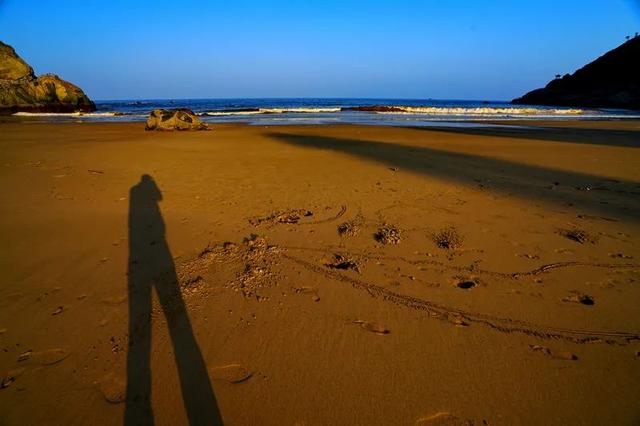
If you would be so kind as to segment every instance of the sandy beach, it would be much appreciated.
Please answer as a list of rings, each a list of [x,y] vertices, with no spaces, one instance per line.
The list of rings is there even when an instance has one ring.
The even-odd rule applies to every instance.
[[[217,125],[205,132],[145,132],[141,123],[46,123],[0,122],[0,240],[0,374],[0,425],[53,424],[115,425],[155,420],[155,424],[373,425],[456,424],[493,425],[638,424],[640,419],[640,121],[570,122],[515,122],[497,128],[412,128],[361,126],[269,126]]]

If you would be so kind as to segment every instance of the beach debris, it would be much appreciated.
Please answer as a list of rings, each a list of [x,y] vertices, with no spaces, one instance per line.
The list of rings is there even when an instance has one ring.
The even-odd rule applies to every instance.
[[[195,275],[197,276],[187,278],[182,284],[183,287],[194,287],[201,283],[203,281],[203,277],[200,275]]]
[[[532,351],[541,353],[554,359],[575,361],[578,360],[578,356],[571,352],[567,351],[553,351],[547,347],[539,345],[528,345]]]
[[[202,122],[199,117],[195,115],[193,111],[184,108],[183,108],[169,110],[163,109],[156,109],[151,112],[148,118],[145,126],[145,130],[171,131],[176,130],[180,131],[191,130],[209,130],[208,125]]]
[[[345,254],[335,253],[329,258],[322,261],[325,266],[332,269],[350,270],[355,270],[356,272],[360,272],[360,263],[355,259]]]
[[[376,241],[386,245],[389,244],[399,244],[401,237],[401,231],[397,226],[393,225],[383,224],[374,235]]]
[[[463,238],[458,232],[456,228],[452,226],[450,226],[440,230],[432,235],[432,239],[439,248],[448,250],[460,248],[462,246]]]
[[[628,259],[633,259],[633,257],[632,255],[628,255],[621,253],[609,253],[609,257],[615,258]]]
[[[367,331],[377,334],[382,335],[388,334],[391,332],[387,327],[382,324],[376,322],[372,322],[361,320],[355,320],[354,323],[360,325],[360,327]]]
[[[22,362],[27,360],[30,359],[33,352],[32,350],[28,350],[19,355],[17,359],[18,362]]]
[[[249,379],[253,376],[253,373],[244,366],[240,364],[231,364],[226,366],[214,367],[209,370],[212,379],[215,380],[224,381],[231,384],[237,384],[245,381]]]
[[[573,303],[577,303],[588,306],[592,306],[596,303],[592,296],[576,292],[573,292],[575,293],[562,299],[563,302]]]
[[[275,224],[279,223],[284,224],[296,224],[303,218],[312,216],[313,212],[306,209],[289,209],[285,210],[277,211],[265,216],[249,218],[249,223],[256,226],[266,223]]]
[[[566,238],[581,244],[588,243],[596,244],[597,240],[597,236],[592,235],[585,230],[574,226],[574,227],[567,229],[562,229],[558,230],[558,233]]]
[[[456,313],[449,313],[446,318],[448,322],[458,327],[468,327],[470,324],[460,315]]]

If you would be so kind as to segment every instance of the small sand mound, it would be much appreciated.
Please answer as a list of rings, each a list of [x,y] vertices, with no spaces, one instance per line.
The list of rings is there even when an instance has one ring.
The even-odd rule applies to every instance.
[[[357,216],[357,217],[349,221],[347,221],[338,225],[337,229],[340,236],[348,236],[352,237],[358,235],[360,231],[360,228],[362,224],[363,220],[361,216]]]
[[[399,244],[401,237],[401,231],[397,226],[393,225],[385,225],[378,229],[378,230],[374,235],[375,240],[385,245],[390,244]]]
[[[460,235],[455,227],[447,227],[433,234],[432,238],[435,243],[439,248],[444,249],[456,249],[461,247],[463,242],[463,237]]]

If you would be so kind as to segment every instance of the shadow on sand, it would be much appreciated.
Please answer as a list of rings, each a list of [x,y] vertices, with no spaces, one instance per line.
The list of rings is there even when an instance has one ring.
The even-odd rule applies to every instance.
[[[151,399],[151,333],[152,289],[155,289],[168,325],[180,380],[182,395],[190,425],[222,425],[221,417],[203,358],[194,335],[181,293],[172,256],[165,237],[165,226],[158,204],[163,195],[150,175],[142,175],[140,182],[130,189],[129,227],[128,299],[129,303],[129,339],[127,359],[127,386],[124,425],[149,425],[154,423]]]
[[[423,131],[442,132],[474,136],[501,137],[516,139],[536,140],[580,144],[610,146],[634,148],[640,148],[640,131],[588,128],[541,126],[527,126],[525,124],[517,125],[504,125],[480,127],[448,127],[444,126],[432,127],[413,127],[409,129]]]
[[[471,187],[480,187],[487,190],[526,199],[537,200],[563,206],[571,206],[585,213],[610,216],[617,219],[624,219],[636,222],[640,220],[640,182],[607,179],[600,176],[530,165],[499,159],[490,158],[414,145],[405,145],[398,143],[330,137],[279,132],[272,132],[267,135],[277,140],[300,147],[341,152],[411,172],[462,184]]]

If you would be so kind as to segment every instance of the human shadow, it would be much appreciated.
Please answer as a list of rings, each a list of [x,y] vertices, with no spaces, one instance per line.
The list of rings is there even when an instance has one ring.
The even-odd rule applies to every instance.
[[[180,380],[182,396],[190,425],[221,425],[222,421],[204,360],[195,338],[181,293],[173,259],[165,237],[165,226],[158,204],[162,199],[162,193],[151,176],[144,174],[138,183],[130,189],[130,198],[128,223],[129,231],[128,292],[129,308],[129,337],[127,359],[127,382],[124,424],[128,426],[135,425],[150,425],[154,423],[151,399],[151,373],[152,289],[155,289],[168,326]]]
[[[626,180],[615,180],[595,175],[524,164],[507,160],[492,158],[422,146],[406,145],[400,143],[287,133],[282,131],[268,133],[270,137],[282,142],[301,147],[341,152],[408,171],[494,192],[515,196],[526,199],[537,200],[562,206],[570,206],[592,215],[606,215],[616,219],[623,219],[635,222],[640,221],[640,183]]]

